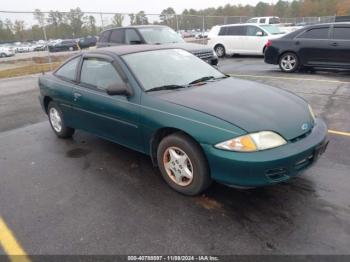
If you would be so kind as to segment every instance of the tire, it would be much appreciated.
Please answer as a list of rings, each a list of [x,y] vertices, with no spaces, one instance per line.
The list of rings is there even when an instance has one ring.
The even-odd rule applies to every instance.
[[[5,53],[1,53],[0,56],[1,58],[5,58],[6,56],[6,54]]]
[[[300,66],[299,58],[298,57],[295,53],[289,52],[282,54],[279,60],[279,66],[282,71],[288,73],[292,73],[298,70]]]
[[[225,57],[226,53],[225,47],[223,45],[219,44],[215,46],[214,50],[218,57],[220,58]]]
[[[201,193],[209,187],[211,182],[209,167],[205,157],[199,145],[185,134],[179,133],[175,133],[164,138],[159,144],[157,152],[157,162],[163,178],[170,187],[176,191],[185,195],[193,196]]]
[[[47,109],[49,121],[53,131],[60,138],[71,138],[75,131],[75,129],[66,126],[63,119],[63,114],[57,103],[56,103],[52,101],[50,103],[49,101],[48,109]]]

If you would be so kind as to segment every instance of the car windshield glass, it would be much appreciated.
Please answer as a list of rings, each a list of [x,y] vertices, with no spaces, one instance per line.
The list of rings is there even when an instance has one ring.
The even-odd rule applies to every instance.
[[[280,30],[280,28],[276,26],[272,25],[260,25],[264,30],[273,35],[284,34],[284,32]]]
[[[158,44],[177,43],[183,43],[184,41],[179,34],[178,34],[173,30],[169,28],[164,27],[166,28],[159,27],[161,28],[140,28],[139,31],[143,37],[147,44]]]
[[[146,91],[156,87],[175,85],[180,86],[188,85],[194,81],[210,75],[213,79],[226,77],[226,76],[205,62],[188,52],[180,49],[167,49],[165,50],[159,50],[135,53],[124,55],[123,58],[143,86]]]

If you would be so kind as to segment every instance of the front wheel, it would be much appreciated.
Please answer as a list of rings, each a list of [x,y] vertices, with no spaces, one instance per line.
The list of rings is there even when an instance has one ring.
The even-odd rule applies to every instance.
[[[221,58],[225,56],[226,55],[226,51],[224,46],[220,44],[216,46],[215,46],[214,50],[218,57]]]
[[[175,133],[164,138],[160,143],[158,147],[157,156],[158,165],[160,169],[163,178],[171,188],[183,194],[192,196],[199,194],[209,187],[211,181],[208,164],[204,155],[199,145],[185,134],[179,133]]]
[[[289,52],[284,54],[280,57],[279,64],[279,66],[282,71],[288,73],[292,73],[296,71],[299,67],[299,60],[298,56],[294,53]]]
[[[55,134],[60,138],[67,138],[71,137],[74,133],[75,129],[66,126],[63,119],[63,115],[61,110],[57,104],[56,102],[51,101],[48,106],[48,115],[50,124]]]

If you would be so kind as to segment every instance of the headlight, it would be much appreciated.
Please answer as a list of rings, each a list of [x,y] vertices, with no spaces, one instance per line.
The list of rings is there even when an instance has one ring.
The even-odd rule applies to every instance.
[[[308,107],[308,108],[311,116],[314,122],[315,122],[316,118],[312,108],[309,104]]]
[[[263,132],[254,133],[242,136],[220,143],[215,145],[216,148],[225,150],[243,152],[253,152],[257,151],[264,150],[281,146],[287,143],[286,140],[279,135],[273,132],[269,131],[261,131]]]

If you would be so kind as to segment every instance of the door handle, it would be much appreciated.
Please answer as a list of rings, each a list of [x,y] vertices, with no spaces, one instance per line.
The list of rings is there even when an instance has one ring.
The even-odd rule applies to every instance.
[[[74,101],[76,101],[81,97],[83,96],[79,93],[75,92],[73,93]]]
[[[336,43],[333,43],[330,45],[335,47],[338,46],[338,43],[334,42]]]

